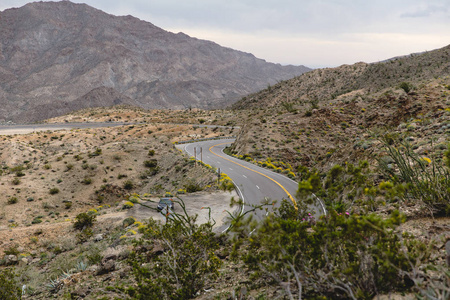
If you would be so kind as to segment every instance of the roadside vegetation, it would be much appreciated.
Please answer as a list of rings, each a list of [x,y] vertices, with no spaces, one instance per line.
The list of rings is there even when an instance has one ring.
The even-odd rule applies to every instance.
[[[0,190],[5,195],[0,209],[1,249],[0,295],[6,299],[311,299],[373,299],[377,297],[448,299],[450,294],[450,84],[447,49],[370,65],[361,63],[332,69],[315,70],[242,99],[229,110],[148,111],[124,107],[86,110],[53,119],[48,122],[107,121],[126,121],[136,123],[121,127],[37,133],[1,137],[0,156],[4,162],[0,171]],[[173,147],[177,142],[237,135],[237,140],[227,151],[231,155],[282,174],[298,182],[297,205],[285,200],[276,203],[269,198],[249,211],[239,211],[240,199],[232,197],[226,205],[226,223],[210,205],[190,211],[192,195],[230,194],[234,187],[231,178],[206,164],[197,163]],[[156,207],[159,197],[174,198],[175,210],[159,213]],[[311,208],[320,198],[327,210],[326,215],[319,215]],[[252,217],[252,211],[263,210],[265,217],[258,221]],[[242,128],[220,127],[238,125]],[[198,127],[198,123],[212,127]]]

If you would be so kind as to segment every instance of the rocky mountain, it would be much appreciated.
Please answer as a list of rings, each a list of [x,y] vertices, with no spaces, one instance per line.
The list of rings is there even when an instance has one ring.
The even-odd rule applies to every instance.
[[[267,62],[250,54],[219,46],[213,42],[192,38],[182,33],[174,34],[131,16],[113,16],[84,4],[75,4],[68,1],[55,2],[38,2],[0,12],[0,121],[37,121],[76,109],[103,105],[117,102],[134,104],[144,108],[182,108],[193,107],[210,108],[228,105],[246,94],[259,90],[277,82],[299,75],[311,69],[303,66],[284,66]],[[97,96],[89,95],[91,91]]]
[[[305,101],[323,101],[335,99],[339,96],[358,91],[360,93],[372,93],[383,89],[397,86],[402,82],[407,81],[415,84],[435,78],[448,76],[450,72],[450,45],[442,48],[427,52],[398,57],[382,62],[369,64],[362,62],[351,65],[344,65],[334,68],[317,69],[292,79],[283,82],[244,98],[234,104],[234,108],[268,107],[277,106],[283,103],[297,103]]]

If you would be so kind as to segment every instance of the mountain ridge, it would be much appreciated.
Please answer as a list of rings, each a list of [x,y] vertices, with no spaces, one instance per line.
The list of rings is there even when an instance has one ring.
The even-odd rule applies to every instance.
[[[41,120],[41,116],[33,115],[32,110],[39,105],[74,101],[92,90],[103,86],[111,88],[137,102],[142,108],[185,108],[190,107],[211,108],[227,106],[244,95],[310,70],[303,66],[284,66],[267,62],[247,53],[220,46],[213,42],[192,38],[183,33],[172,33],[132,16],[116,16],[105,13],[88,5],[65,1],[30,3],[20,8],[8,9],[0,13],[0,105],[0,120],[10,120],[26,122]],[[50,113],[45,118],[55,116]]]

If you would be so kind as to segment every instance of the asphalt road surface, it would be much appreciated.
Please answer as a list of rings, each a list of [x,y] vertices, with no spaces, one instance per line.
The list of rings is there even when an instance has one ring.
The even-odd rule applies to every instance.
[[[278,200],[278,204],[283,199],[291,201],[296,205],[295,195],[298,188],[298,183],[285,176],[260,167],[245,161],[229,156],[222,152],[224,148],[234,142],[234,139],[204,141],[181,145],[176,146],[192,156],[196,155],[196,159],[217,168],[220,172],[225,173],[232,179],[240,193],[244,204],[244,211],[251,209],[253,205],[258,205],[265,199],[274,200]],[[317,206],[313,208],[317,216],[325,213],[323,205],[319,202]]]
[[[37,131],[42,131],[51,130],[49,131],[68,129],[98,128],[105,127],[111,127],[127,125],[134,125],[133,123],[121,122],[88,122],[84,123],[61,123],[39,124],[18,124],[4,125],[0,125],[0,135],[18,134],[22,134],[29,133]]]

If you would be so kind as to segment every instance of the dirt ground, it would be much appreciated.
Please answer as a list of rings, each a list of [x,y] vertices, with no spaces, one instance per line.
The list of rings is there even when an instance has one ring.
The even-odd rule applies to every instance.
[[[233,192],[226,192],[214,193],[200,192],[187,195],[183,195],[182,199],[185,202],[187,214],[191,216],[198,215],[197,222],[201,224],[208,221],[209,210],[205,207],[211,208],[211,218],[216,222],[214,228],[215,232],[222,232],[226,227],[226,223],[228,215],[227,211],[231,213],[237,208],[229,206],[231,197],[237,197],[237,193]],[[12,246],[17,246],[25,248],[23,249],[33,248],[31,240],[39,231],[39,240],[51,240],[58,239],[58,236],[65,236],[73,230],[71,218],[61,222],[36,224],[31,226],[25,227],[10,228],[7,226],[0,226],[0,252]],[[110,208],[103,211],[97,218],[98,226],[105,228],[114,228],[122,225],[123,220],[130,216],[134,217],[137,221],[143,222],[151,218],[164,222],[165,217],[155,210],[136,204],[131,209],[123,210],[118,210],[115,208]],[[179,205],[175,204],[175,212],[182,213],[182,209]],[[156,208],[156,203],[148,202],[142,202],[151,207]],[[158,198],[151,198],[152,201],[158,201]]]

